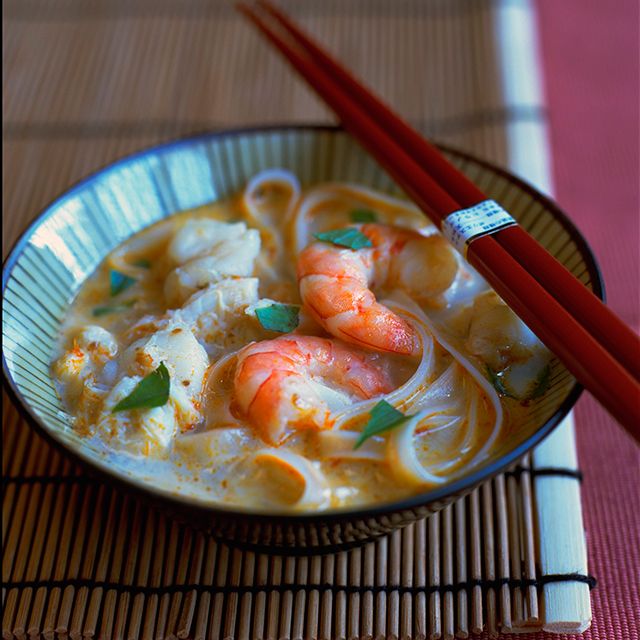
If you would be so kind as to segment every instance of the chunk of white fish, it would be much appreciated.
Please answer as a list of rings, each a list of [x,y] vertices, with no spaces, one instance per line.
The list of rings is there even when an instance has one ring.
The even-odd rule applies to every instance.
[[[164,291],[166,300],[170,306],[175,307],[181,304],[194,293],[210,284],[226,279],[230,276],[247,277],[253,274],[255,260],[260,250],[260,234],[255,228],[246,231],[239,236],[214,245],[207,255],[195,258],[170,272],[165,281]]]

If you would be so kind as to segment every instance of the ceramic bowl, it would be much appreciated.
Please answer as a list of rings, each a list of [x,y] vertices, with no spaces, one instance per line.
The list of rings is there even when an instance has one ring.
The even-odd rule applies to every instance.
[[[107,481],[144,497],[171,514],[226,541],[257,550],[296,553],[331,551],[357,545],[435,512],[514,463],[553,429],[572,407],[582,390],[559,362],[553,363],[552,386],[541,400],[532,404],[521,424],[481,466],[450,483],[397,502],[347,510],[294,514],[262,513],[203,502],[164,491],[106,462],[75,433],[53,387],[49,366],[60,323],[80,286],[112,249],[134,233],[164,217],[237,193],[253,174],[270,167],[282,167],[297,174],[303,185],[332,180],[357,182],[398,195],[398,187],[350,137],[338,128],[284,126],[207,134],[161,145],[122,159],[80,182],[46,208],[21,236],[6,261],[3,273],[3,364],[6,387],[31,426]],[[491,197],[497,200],[544,246],[600,297],[603,285],[593,256],[579,232],[551,201],[520,180],[480,159],[443,147],[445,155]]]

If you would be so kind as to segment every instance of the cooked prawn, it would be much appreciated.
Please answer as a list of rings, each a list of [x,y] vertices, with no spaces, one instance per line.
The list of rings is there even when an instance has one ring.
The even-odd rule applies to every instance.
[[[377,363],[378,356],[358,350],[338,340],[298,335],[289,335],[270,340],[254,343],[246,347],[239,353],[234,382],[234,411],[257,429],[265,441],[271,444],[279,444],[287,433],[296,429],[322,429],[331,427],[330,413],[332,408],[342,407],[354,399],[366,399],[389,392],[394,386],[388,372]]]
[[[330,334],[365,348],[407,355],[417,355],[420,348],[415,332],[409,323],[385,306],[377,301],[372,289],[392,291],[398,288],[404,290],[415,299],[434,299],[451,285],[457,273],[458,264],[452,249],[443,237],[438,235],[424,236],[413,230],[379,224],[366,224],[357,228],[372,241],[372,247],[354,250],[316,241],[301,252],[298,261],[298,276],[301,298],[314,317]]]

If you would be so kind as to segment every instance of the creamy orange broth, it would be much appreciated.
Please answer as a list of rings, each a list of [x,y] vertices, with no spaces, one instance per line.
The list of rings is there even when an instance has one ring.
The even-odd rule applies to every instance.
[[[116,249],[84,284],[65,317],[52,370],[57,386],[78,433],[124,471],[187,496],[252,508],[319,509],[386,502],[418,492],[457,475],[481,461],[487,440],[494,446],[518,422],[519,402],[499,400],[484,378],[485,356],[467,352],[476,319],[475,300],[486,293],[486,284],[460,261],[455,282],[444,294],[420,301],[408,311],[403,300],[397,303],[400,315],[420,324],[424,311],[437,324],[423,327],[433,353],[425,379],[416,380],[417,372],[425,368],[425,357],[368,351],[367,360],[392,381],[394,389],[412,388],[394,400],[393,392],[381,395],[407,415],[425,415],[413,431],[396,429],[372,437],[355,453],[352,440],[336,442],[331,438],[360,432],[369,420],[371,408],[340,417],[359,401],[348,395],[337,381],[313,380],[332,412],[324,429],[291,427],[282,443],[266,442],[263,431],[239,412],[234,386],[239,350],[247,344],[276,339],[280,334],[264,329],[253,310],[270,301],[302,307],[296,335],[332,338],[302,302],[296,277],[296,254],[315,231],[350,225],[350,211],[365,208],[374,212],[381,223],[395,223],[423,234],[434,232],[410,205],[349,186],[319,187],[294,197],[287,184],[267,176],[250,195],[260,205],[250,210],[247,192],[232,199],[183,212],[144,230]],[[259,250],[253,263],[203,284],[175,271],[207,255],[208,245],[182,263],[176,262],[175,238],[196,220],[214,220],[231,224],[242,222],[259,232]],[[129,391],[157,367],[160,359],[167,362],[171,375],[171,397],[165,407],[113,412],[111,398],[120,383]],[[531,360],[531,378],[546,356],[540,346],[527,337],[495,349],[509,354],[508,366]],[[444,380],[449,371],[452,387],[433,399],[434,413],[420,400]],[[114,270],[136,281],[116,295],[111,295],[111,277]],[[403,468],[405,446],[411,446],[421,469]],[[201,300],[225,299],[223,303],[194,316]],[[306,202],[320,202],[306,220],[300,219]],[[509,313],[490,299],[488,315]],[[458,363],[458,351],[475,367],[476,374]],[[486,352],[486,335],[481,333],[474,344]],[[459,305],[455,299],[463,289],[467,298]],[[176,355],[162,349],[175,343]],[[101,307],[117,307],[96,316]],[[523,343],[525,356],[514,356]],[[393,292],[376,292],[378,299]],[[489,339],[496,333],[489,322]]]

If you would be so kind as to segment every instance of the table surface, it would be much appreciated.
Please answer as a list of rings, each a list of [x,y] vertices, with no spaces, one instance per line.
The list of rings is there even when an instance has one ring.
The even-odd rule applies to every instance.
[[[617,1],[615,12],[597,0],[538,0],[539,26],[550,128],[556,199],[578,225],[592,247],[603,272],[609,305],[629,324],[637,330],[639,321],[639,188],[639,28],[638,3],[633,0]],[[603,639],[638,639],[640,626],[640,449],[587,393],[576,406],[577,441],[580,464],[585,473],[583,504],[591,572],[599,578],[598,588],[592,592],[594,622],[584,638]]]
[[[628,323],[637,328],[640,320],[638,277],[639,202],[638,115],[639,98],[638,1],[620,0],[614,13],[597,0],[537,0],[537,5],[547,105],[546,110],[550,127],[556,197],[588,239],[602,267],[610,305]],[[6,77],[12,88],[24,91],[24,82],[33,84],[34,103],[25,111],[18,110],[9,90],[4,100],[4,160],[3,177],[8,194],[5,198],[5,253],[25,222],[23,206],[35,213],[61,188],[102,164],[103,158],[92,151],[96,139],[114,157],[146,145],[179,130],[180,117],[189,114],[193,127],[200,114],[195,107],[211,101],[213,114],[227,112],[229,96],[211,96],[202,89],[200,95],[155,95],[167,105],[166,113],[154,104],[153,121],[133,120],[127,125],[124,112],[144,112],[135,95],[129,101],[108,102],[123,109],[123,114],[105,112],[100,125],[83,129],[84,140],[78,143],[75,163],[54,168],[55,149],[63,149],[77,132],[75,103],[54,92],[55,105],[37,99],[47,94],[48,70],[62,61],[45,60],[39,73],[27,78]],[[593,593],[594,624],[584,638],[637,638],[640,625],[640,494],[640,450],[586,393],[577,405],[576,416],[580,464],[585,473],[583,500],[589,547],[590,572],[599,578],[599,586]],[[8,4],[6,11],[15,30],[6,31],[10,60],[5,59],[5,70],[20,63],[20,56],[31,56],[24,42],[46,49],[48,36],[32,8],[41,8],[47,21],[58,21],[60,37],[73,37],[72,0],[61,1],[57,8],[43,0]],[[326,112],[296,84],[290,97],[306,120],[326,118]],[[29,201],[13,197],[26,190],[20,168],[35,162],[43,175],[52,175],[34,188]],[[393,77],[382,72],[366,79],[393,103],[406,87],[393,85]],[[188,2],[158,3],[158,32],[175,6],[185,13]],[[426,103],[417,100],[406,102],[409,117],[420,123]],[[91,3],[108,21],[110,6],[100,1]],[[80,95],[99,110],[101,95]],[[281,113],[266,113],[261,120],[282,120]],[[247,64],[279,65],[270,58],[265,62],[248,59]],[[357,56],[345,43],[340,53],[346,57]],[[51,111],[64,114],[55,123],[46,117]],[[117,130],[109,131],[109,115],[119,122]],[[90,86],[89,78],[73,77],[72,81]],[[118,92],[116,80],[102,91]],[[474,146],[473,131],[461,141]],[[132,33],[135,29],[136,11],[131,9]],[[216,86],[213,70],[207,85]],[[114,136],[128,127],[127,137]],[[127,10],[121,2],[114,3],[118,10]],[[188,60],[178,59],[176,65],[188,65]],[[163,45],[176,47],[172,39]]]

